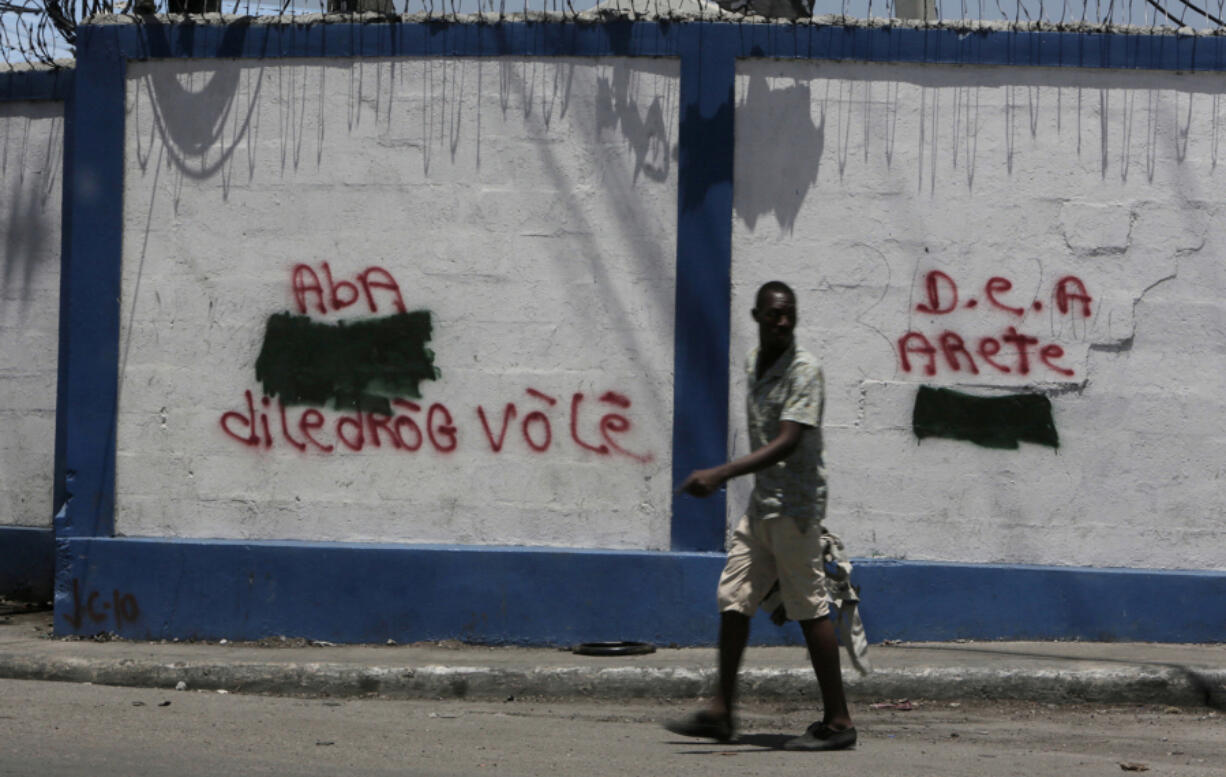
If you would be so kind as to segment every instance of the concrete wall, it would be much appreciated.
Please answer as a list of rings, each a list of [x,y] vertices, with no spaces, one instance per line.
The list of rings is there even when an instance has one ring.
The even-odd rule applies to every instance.
[[[1226,226],[1219,153],[1226,111],[1221,99],[1226,87],[1219,74],[924,65],[905,69],[887,64],[743,61],[738,64],[732,316],[734,403],[743,402],[740,358],[750,342],[752,294],[760,282],[776,276],[795,284],[800,298],[799,339],[820,356],[827,370],[827,443],[832,496],[829,523],[860,556],[971,562],[1226,570],[1221,485],[1226,457],[1226,409],[1222,401]],[[1033,392],[1049,398],[1059,447],[1024,442],[1016,449],[988,448],[958,439],[917,439],[912,420],[919,385],[950,387],[981,398]],[[744,430],[732,423],[733,449],[744,449]]]
[[[0,411],[0,597],[44,603],[52,597],[54,565],[53,513],[63,501],[62,482],[57,482],[57,392],[63,376],[59,369],[62,207],[65,139],[64,103],[71,81],[71,71],[35,68],[0,73],[0,235],[4,248],[0,263],[0,394],[4,399]]]
[[[1216,537],[1223,409],[1212,388],[1221,374],[1216,169],[1218,94],[1226,39],[1212,37],[676,23],[219,24],[175,27],[122,20],[83,28],[75,92],[67,107],[65,290],[59,428],[66,507],[57,517],[56,623],[65,633],[246,638],[279,633],[339,641],[569,642],[623,638],[692,645],[714,639],[714,594],[726,521],[742,509],[747,482],[705,501],[671,494],[688,471],[744,452],[740,359],[753,337],[750,294],[766,278],[788,279],[801,293],[801,337],[827,365],[831,526],[848,540],[871,639],[1032,638],[1215,640],[1226,638],[1226,575]],[[799,634],[763,624],[756,641],[796,642]]]
[[[50,529],[52,520],[59,315],[61,200],[63,145],[63,104],[52,102],[0,102],[0,239],[4,247],[0,268],[0,383],[5,400],[0,410],[0,525]]]
[[[675,59],[374,59],[133,62],[127,73],[121,349],[115,531],[130,536],[527,545],[661,550],[668,548],[672,420],[678,64]],[[366,349],[362,326],[380,338],[375,348],[408,347],[392,361]],[[365,359],[377,374],[354,378]]]

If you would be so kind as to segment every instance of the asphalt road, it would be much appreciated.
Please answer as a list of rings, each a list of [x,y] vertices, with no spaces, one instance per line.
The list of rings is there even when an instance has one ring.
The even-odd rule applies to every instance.
[[[854,708],[862,743],[855,751],[821,754],[790,753],[773,748],[808,725],[814,713],[793,704],[757,704],[743,710],[741,742],[729,745],[681,739],[661,729],[658,721],[686,710],[660,703],[580,703],[518,698],[500,702],[293,699],[207,692],[134,689],[52,682],[0,681],[0,776],[91,775],[95,777],[258,775],[587,775],[607,777],[622,775],[716,776],[837,774],[843,777],[894,775],[964,775],[1085,776],[1129,773],[1121,764],[1163,775],[1220,775],[1226,760],[1226,715],[1205,709],[1146,706],[1053,706],[1029,703],[917,702],[911,710]]]

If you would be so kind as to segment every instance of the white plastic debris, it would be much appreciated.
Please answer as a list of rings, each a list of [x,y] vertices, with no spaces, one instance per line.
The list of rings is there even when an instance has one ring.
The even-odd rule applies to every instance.
[[[175,689],[177,691],[186,691],[188,686],[185,681],[180,681],[176,684]]]

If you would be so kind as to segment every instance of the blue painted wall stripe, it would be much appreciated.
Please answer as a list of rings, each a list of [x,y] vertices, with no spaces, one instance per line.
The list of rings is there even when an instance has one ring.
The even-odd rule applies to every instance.
[[[197,58],[223,57],[236,58],[444,56],[676,56],[678,40],[684,36],[684,26],[622,21],[598,25],[519,22],[480,25],[447,23],[369,24],[255,25],[241,22],[229,25],[168,25],[156,23],[93,28],[110,38],[128,59],[180,57]]]
[[[1221,38],[1166,35],[1118,35],[1047,32],[963,31],[939,29],[740,25],[735,56],[761,58],[804,58],[890,62],[1126,69],[1192,70],[1222,70],[1226,43]]]
[[[473,25],[440,23],[368,24],[257,25],[240,22],[226,26],[148,23],[89,28],[97,36],[107,37],[126,59],[177,57],[285,58],[290,57],[485,56],[675,56],[686,40],[704,47],[720,47],[721,54],[742,57],[842,59],[891,62],[1198,71],[1226,69],[1226,42],[1219,36],[1091,34],[1056,32],[969,31],[896,27],[855,27],[694,22],[681,23],[620,21],[602,24],[515,22]]]
[[[69,539],[73,561],[63,601],[57,600],[56,628],[86,634],[109,631],[134,639],[181,637],[248,639],[280,634],[338,641],[397,642],[454,638],[480,643],[558,644],[623,639],[682,645],[711,644],[717,628],[714,588],[723,562],[722,554],[589,551],[539,548],[503,548],[111,539]],[[1011,566],[860,560],[853,574],[862,590],[862,610],[870,640],[1033,639],[1148,640],[1179,642],[1222,641],[1226,622],[1226,573]],[[755,644],[800,644],[795,624],[779,629],[760,616],[753,629]]]
[[[67,68],[51,70],[12,71],[0,74],[0,102],[33,101],[62,101],[67,99],[71,87],[74,71]]]
[[[966,564],[875,560],[863,562],[857,567],[866,620],[873,639],[950,640],[959,638],[1021,640],[1074,639],[1101,641],[1215,642],[1226,640],[1226,572]]]

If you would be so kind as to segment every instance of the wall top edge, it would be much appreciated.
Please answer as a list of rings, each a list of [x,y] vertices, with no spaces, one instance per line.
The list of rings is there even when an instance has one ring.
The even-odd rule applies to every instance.
[[[510,23],[565,23],[587,25],[622,21],[717,24],[736,26],[791,28],[838,27],[852,29],[940,30],[960,33],[1023,32],[1163,36],[1183,38],[1226,37],[1226,29],[1195,29],[1190,27],[1129,25],[1074,21],[1069,22],[972,20],[968,19],[924,21],[881,17],[861,18],[832,14],[796,19],[777,19],[727,12],[713,5],[714,10],[650,12],[641,13],[619,9],[596,9],[577,13],[542,11],[500,14],[417,13],[411,14],[349,13],[325,13],[255,16],[215,13],[189,15],[179,14],[140,15],[126,14],[98,14],[86,20],[82,26],[104,27],[155,23],[165,25],[224,26],[239,23],[272,27],[306,27],[318,25],[369,24],[376,23],[397,24],[496,25]]]

